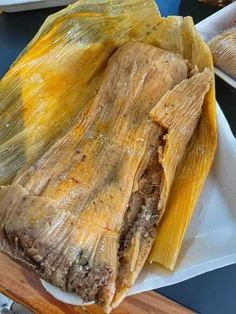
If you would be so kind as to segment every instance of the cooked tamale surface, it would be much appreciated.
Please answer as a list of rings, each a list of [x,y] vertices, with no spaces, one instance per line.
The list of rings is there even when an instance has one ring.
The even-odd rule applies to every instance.
[[[100,87],[94,100],[72,129],[52,146],[37,163],[18,175],[10,186],[2,187],[0,208],[1,228],[1,249],[22,261],[52,283],[68,291],[75,291],[85,300],[94,300],[107,303],[111,302],[115,291],[118,263],[118,251],[126,209],[132,207],[135,212],[140,205],[130,206],[134,194],[140,190],[143,197],[154,184],[158,188],[164,174],[159,164],[157,151],[162,144],[162,139],[165,129],[149,117],[149,113],[166,93],[188,76],[188,66],[181,56],[164,50],[140,43],[131,42],[125,44],[115,52],[109,61]],[[155,204],[150,205],[157,217],[159,192],[155,192]]]

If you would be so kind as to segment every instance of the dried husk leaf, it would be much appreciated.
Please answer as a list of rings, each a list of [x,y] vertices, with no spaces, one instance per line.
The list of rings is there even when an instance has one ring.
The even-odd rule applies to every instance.
[[[208,43],[212,52],[215,66],[217,67],[236,80],[236,27],[234,27],[218,35],[212,39],[211,39],[209,43]]]
[[[17,171],[24,166],[29,165],[39,158],[56,139],[65,133],[68,128],[75,123],[78,113],[84,112],[95,95],[99,86],[102,73],[108,59],[115,49],[123,43],[129,40],[135,40],[149,42],[153,35],[151,31],[160,21],[160,16],[156,14],[157,8],[153,1],[146,0],[142,1],[136,0],[117,2],[106,0],[96,1],[82,0],[53,15],[48,18],[32,41],[25,49],[6,75],[0,82],[0,184],[4,184],[13,178]]]
[[[195,132],[186,149],[185,154],[178,168],[169,197],[164,216],[163,216],[157,238],[149,258],[150,261],[155,261],[161,264],[168,269],[173,270],[175,266],[184,236],[192,216],[195,207],[214,158],[217,144],[217,130],[215,106],[215,95],[214,82],[212,82],[210,90],[205,98],[202,112],[199,123]],[[161,25],[162,29],[158,37],[158,43],[162,48],[169,49],[173,49],[181,54],[201,71],[206,67],[213,69],[212,57],[209,49],[197,32],[190,17],[183,18],[177,17],[171,17],[164,20]],[[176,41],[175,30],[180,36]],[[165,159],[163,163],[165,166]],[[162,31],[167,29],[168,31]]]

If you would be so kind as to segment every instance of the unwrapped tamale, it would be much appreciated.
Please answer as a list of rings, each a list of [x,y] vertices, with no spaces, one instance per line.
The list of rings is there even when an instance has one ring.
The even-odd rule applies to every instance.
[[[66,291],[75,292],[86,301],[94,301],[103,305],[108,311],[121,301],[136,278],[148,256],[156,236],[157,224],[163,213],[176,168],[198,121],[205,95],[209,89],[212,76],[209,70],[191,76],[191,69],[188,64],[180,55],[144,44],[130,42],[120,47],[110,59],[96,97],[85,115],[81,115],[78,123],[63,137],[52,146],[33,166],[19,174],[10,186],[3,187],[0,194],[1,250],[20,260],[34,270],[42,277]],[[162,160],[168,151],[172,152],[169,159],[169,163],[163,164]]]

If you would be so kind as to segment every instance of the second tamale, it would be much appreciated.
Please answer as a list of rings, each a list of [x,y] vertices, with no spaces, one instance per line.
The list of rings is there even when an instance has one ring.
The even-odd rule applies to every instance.
[[[221,34],[218,35],[213,38],[209,41],[209,45],[211,49],[215,66],[236,80],[236,27],[227,30]]]

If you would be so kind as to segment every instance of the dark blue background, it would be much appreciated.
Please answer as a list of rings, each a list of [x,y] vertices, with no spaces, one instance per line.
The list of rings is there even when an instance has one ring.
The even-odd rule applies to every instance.
[[[232,265],[197,277],[193,279],[168,287],[157,290],[164,295],[202,314],[236,314],[236,265]],[[21,51],[34,35],[37,31],[39,27],[48,15],[58,10],[58,8],[51,9],[9,14],[0,14],[0,79]],[[161,11],[163,15],[175,14],[188,15],[193,16],[195,23],[216,11],[215,8],[206,6],[196,0],[157,0]],[[236,95],[234,90],[218,78],[216,78],[217,99],[221,106],[230,124],[235,135],[236,133]]]

